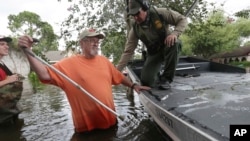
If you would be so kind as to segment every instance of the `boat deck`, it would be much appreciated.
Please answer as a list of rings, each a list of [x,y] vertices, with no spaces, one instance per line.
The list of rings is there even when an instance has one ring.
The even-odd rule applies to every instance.
[[[172,84],[171,83],[172,88],[169,90],[163,90],[153,89],[149,92],[144,92],[140,97],[140,99],[145,108],[154,119],[170,136],[176,140],[192,139],[193,141],[198,140],[229,140],[230,134],[230,125],[239,124],[243,124],[245,125],[250,123],[250,78],[250,74],[244,73],[244,69],[232,68],[226,66],[222,67],[218,64],[212,64],[209,62],[199,62],[187,63],[182,61],[178,66],[176,76]],[[134,81],[138,81],[139,69],[135,66],[133,73],[137,74]],[[220,72],[215,69],[221,70]]]

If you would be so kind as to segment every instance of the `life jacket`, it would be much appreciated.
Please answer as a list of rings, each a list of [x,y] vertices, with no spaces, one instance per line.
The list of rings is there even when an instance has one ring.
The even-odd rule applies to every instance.
[[[155,8],[150,8],[148,12],[149,15],[148,15],[150,19],[149,20],[149,26],[145,27],[137,24],[135,22],[133,25],[133,29],[135,34],[145,45],[149,54],[153,54],[157,52],[160,48],[164,46],[164,41],[166,34],[166,24],[164,20],[162,15],[157,12]]]

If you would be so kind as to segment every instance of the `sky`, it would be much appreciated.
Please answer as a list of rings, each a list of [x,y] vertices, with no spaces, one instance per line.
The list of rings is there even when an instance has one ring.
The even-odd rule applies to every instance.
[[[247,8],[250,8],[250,4],[248,0],[205,0],[208,2],[212,2],[217,4],[218,6],[223,3],[224,4],[223,8],[227,13],[227,14],[231,15],[236,12]]]
[[[68,17],[66,16],[70,13],[66,10],[70,5],[71,4],[66,1],[68,0],[60,0],[64,2],[59,2],[56,0],[4,0],[4,2],[1,2],[0,7],[0,35],[10,35],[10,31],[7,29],[8,23],[8,17],[10,14],[15,15],[19,14],[20,12],[27,11],[33,12],[40,16],[41,20],[47,22],[52,25],[55,31],[59,33],[60,26],[59,26],[62,21]]]
[[[56,0],[6,0],[0,4],[0,35],[4,35],[7,36],[11,34],[11,32],[7,29],[8,23],[8,15],[12,14],[17,15],[17,14],[26,10],[27,11],[33,12],[40,16],[42,21],[45,21],[49,23],[53,26],[55,33],[58,34],[60,30],[60,22],[61,24],[64,19],[66,19],[69,14],[68,10],[67,12],[67,8],[69,8],[70,4],[65,0],[60,0],[63,2],[59,2]],[[229,14],[227,15],[231,15],[235,12],[250,7],[250,4],[248,0],[205,0],[209,2],[214,2],[218,5],[222,3],[225,3],[224,10]]]

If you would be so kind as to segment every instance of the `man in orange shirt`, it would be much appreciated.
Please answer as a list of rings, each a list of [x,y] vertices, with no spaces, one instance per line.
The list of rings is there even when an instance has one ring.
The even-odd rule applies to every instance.
[[[82,50],[81,54],[72,56],[64,59],[53,65],[55,68],[70,78],[77,83],[87,91],[93,96],[104,104],[113,110],[115,109],[112,92],[112,85],[122,84],[126,86],[134,88],[135,91],[140,92],[140,90],[149,90],[150,88],[145,86],[135,85],[124,76],[121,72],[117,70],[114,66],[108,59],[103,56],[98,55],[99,40],[104,38],[104,35],[96,32],[94,29],[86,29],[80,34],[79,39],[79,43]],[[115,115],[91,99],[81,91],[60,75],[44,65],[40,62],[25,52],[32,68],[37,74],[39,78],[43,83],[52,84],[57,86],[61,88],[65,91],[70,105],[72,110],[72,115],[76,133],[77,132],[81,132],[90,131],[94,129],[106,129],[116,124],[117,120]],[[28,36],[23,36],[19,38],[18,43],[19,47],[26,47],[30,49],[32,45],[33,39]]]

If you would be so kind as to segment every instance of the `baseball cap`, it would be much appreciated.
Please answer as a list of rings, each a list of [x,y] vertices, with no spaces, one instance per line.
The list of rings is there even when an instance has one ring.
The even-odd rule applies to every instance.
[[[141,7],[140,3],[137,2],[137,0],[129,0],[129,10],[128,15],[134,15],[138,13]]]
[[[0,41],[6,41],[8,43],[12,41],[12,38],[3,36],[4,35],[0,35]]]
[[[79,36],[79,40],[80,40],[86,37],[96,37],[100,39],[103,39],[104,37],[104,35],[100,33],[96,32],[96,30],[94,29],[85,29],[85,30],[81,32]]]

